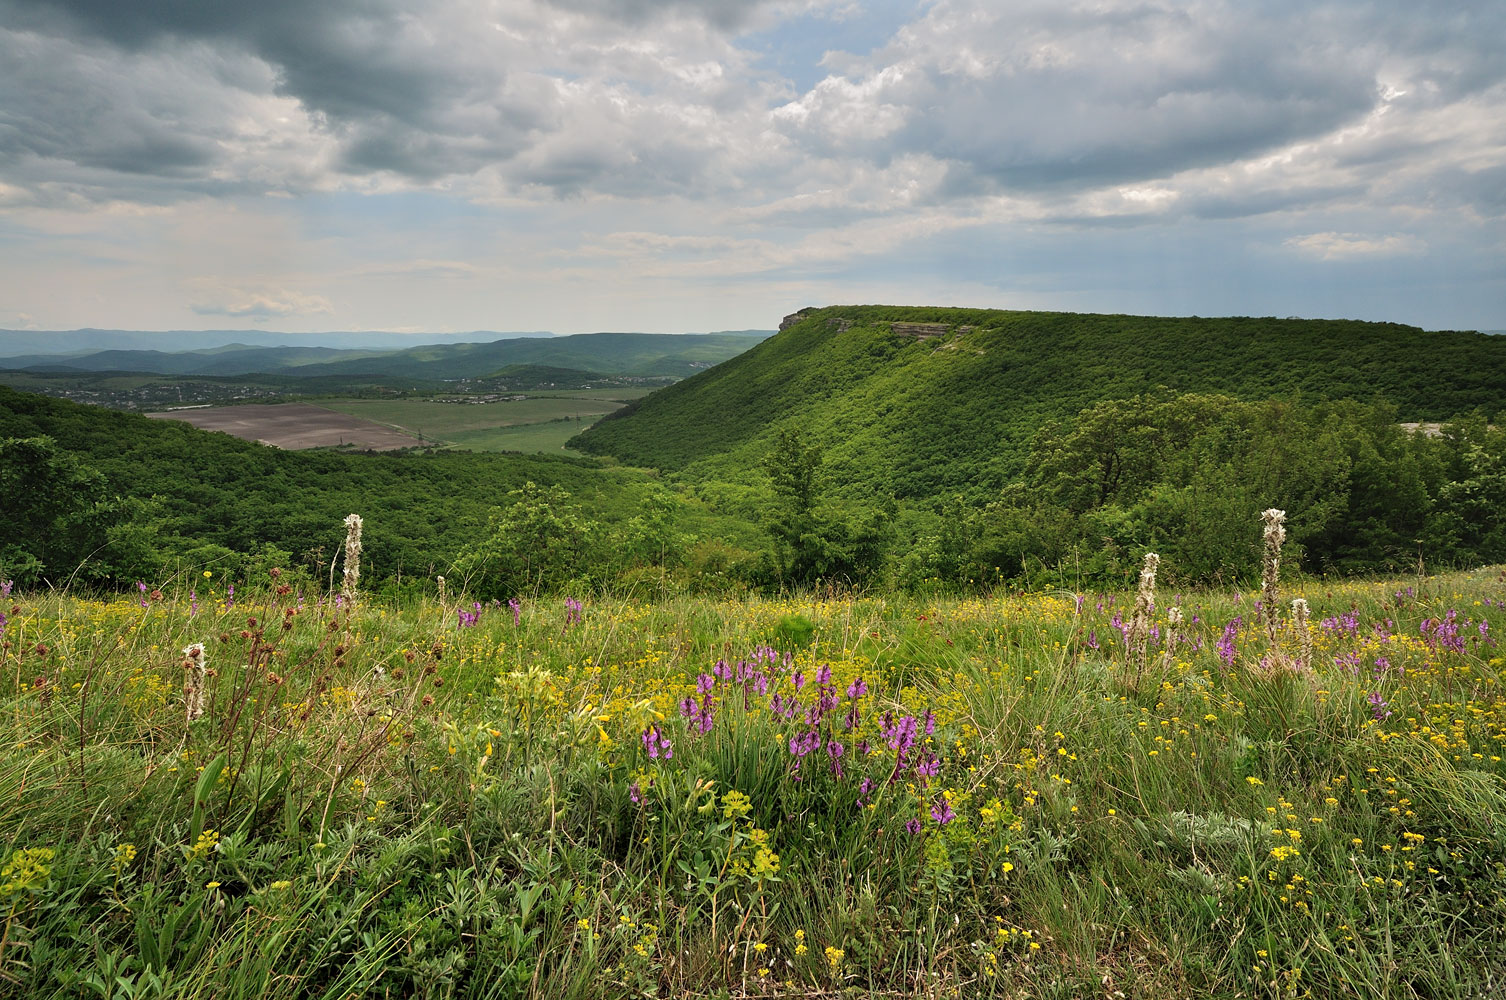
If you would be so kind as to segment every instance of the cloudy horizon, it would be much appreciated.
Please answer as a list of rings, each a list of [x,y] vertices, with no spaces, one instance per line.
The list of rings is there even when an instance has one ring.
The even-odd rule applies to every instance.
[[[776,0],[341,0],[223,4],[177,0],[0,0],[0,328],[383,330],[441,333],[474,330],[711,330],[769,328],[800,306],[866,302],[1180,315],[1291,315],[1397,321],[1435,329],[1506,328],[1506,7],[1478,2],[1437,10],[1399,3],[1055,2]]]

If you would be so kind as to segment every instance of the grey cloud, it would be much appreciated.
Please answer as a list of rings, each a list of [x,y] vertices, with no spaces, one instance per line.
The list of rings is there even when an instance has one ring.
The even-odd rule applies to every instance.
[[[1346,52],[1338,39],[1315,35],[1299,23],[1244,17],[1225,8],[1200,12],[1138,5],[1107,13],[1099,6],[1076,9],[1056,5],[1014,5],[986,18],[960,4],[942,4],[875,58],[860,78],[830,79],[785,112],[791,134],[825,155],[862,155],[880,162],[899,151],[927,152],[957,167],[950,184],[958,191],[1089,186],[1129,181],[1241,158],[1335,129],[1370,110],[1377,101],[1373,65]]]
[[[702,18],[723,28],[735,28],[744,25],[757,10],[771,6],[769,0],[548,0],[550,5],[559,9],[622,21],[627,23],[640,24],[667,13],[686,15]]]

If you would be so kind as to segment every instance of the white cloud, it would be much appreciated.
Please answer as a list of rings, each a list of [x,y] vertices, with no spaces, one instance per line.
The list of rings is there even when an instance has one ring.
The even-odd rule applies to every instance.
[[[260,322],[275,318],[331,315],[334,311],[329,300],[321,295],[305,293],[284,288],[250,289],[220,286],[217,282],[207,281],[204,295],[190,305],[191,312],[201,316],[222,316],[247,319]]]
[[[1381,256],[1391,256],[1421,253],[1427,249],[1426,243],[1417,237],[1404,234],[1394,234],[1382,236],[1365,236],[1353,233],[1319,232],[1284,240],[1284,245],[1326,260]]]

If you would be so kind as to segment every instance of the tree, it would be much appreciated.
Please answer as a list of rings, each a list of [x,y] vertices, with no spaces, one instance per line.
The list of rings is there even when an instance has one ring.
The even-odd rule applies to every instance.
[[[598,526],[585,518],[569,493],[559,486],[541,487],[529,480],[519,489],[509,491],[510,505],[491,509],[484,537],[463,549],[455,562],[453,571],[477,597],[503,599],[531,590],[553,590],[587,574],[586,558]]]
[[[833,579],[857,584],[878,574],[884,565],[889,519],[888,513],[863,507],[840,509],[826,502],[822,473],[823,456],[819,446],[804,444],[797,430],[782,430],[775,448],[761,463],[768,474],[774,502],[764,522],[773,540],[773,571],[780,585],[809,586]]]

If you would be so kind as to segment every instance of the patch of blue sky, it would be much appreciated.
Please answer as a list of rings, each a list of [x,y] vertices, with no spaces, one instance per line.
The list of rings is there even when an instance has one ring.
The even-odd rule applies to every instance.
[[[737,38],[738,47],[760,55],[764,66],[791,81],[800,92],[808,91],[830,73],[820,62],[828,51],[838,51],[860,56],[866,55],[888,43],[902,26],[916,19],[930,4],[921,0],[873,0],[869,2],[853,2],[839,8],[818,11],[783,21],[771,30],[748,33]]]

